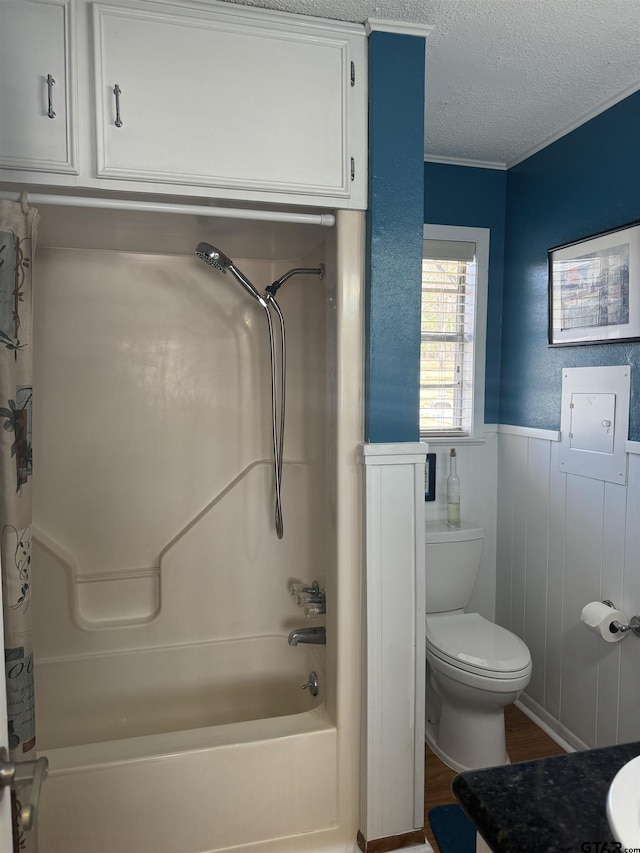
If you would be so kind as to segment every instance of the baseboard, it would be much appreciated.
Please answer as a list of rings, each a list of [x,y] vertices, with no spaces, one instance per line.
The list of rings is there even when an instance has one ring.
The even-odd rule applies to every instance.
[[[395,850],[409,848],[414,851],[418,850],[427,852],[431,845],[427,846],[424,829],[421,829],[383,838],[375,839],[367,841],[359,830],[357,837],[357,844],[362,853],[388,853]]]
[[[589,749],[590,747],[582,741],[537,703],[525,694],[521,695],[515,703],[517,707],[564,750],[569,753]]]

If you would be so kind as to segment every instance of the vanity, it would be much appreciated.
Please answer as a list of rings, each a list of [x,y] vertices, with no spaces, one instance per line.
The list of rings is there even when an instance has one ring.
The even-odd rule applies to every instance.
[[[489,850],[496,853],[604,853],[623,849],[615,840],[607,819],[606,804],[609,788],[619,770],[628,762],[640,755],[640,741],[514,764],[464,772],[455,777],[452,783],[453,792],[485,843],[478,839],[478,851]],[[636,846],[640,849],[640,836]]]

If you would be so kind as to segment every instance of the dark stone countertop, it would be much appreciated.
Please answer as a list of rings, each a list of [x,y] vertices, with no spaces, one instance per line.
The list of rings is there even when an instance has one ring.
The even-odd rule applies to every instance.
[[[454,778],[451,788],[464,810],[494,853],[605,853],[620,850],[612,835],[606,816],[606,799],[609,787],[619,769],[630,760],[640,754],[640,741],[503,766],[463,772]]]

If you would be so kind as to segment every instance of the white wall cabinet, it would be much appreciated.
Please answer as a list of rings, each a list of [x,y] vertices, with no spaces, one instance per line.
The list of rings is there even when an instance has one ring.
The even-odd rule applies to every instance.
[[[209,186],[230,186],[320,195],[350,195],[350,158],[347,134],[348,106],[349,41],[337,38],[309,38],[294,31],[259,28],[204,16],[194,17],[95,4],[95,18],[98,176]],[[120,87],[121,127],[116,126],[114,86]]]
[[[74,123],[74,91],[72,83],[73,64],[72,57],[73,11],[71,0],[0,0],[0,168],[73,175],[77,174]],[[38,174],[36,180],[43,181],[42,175]]]
[[[41,123],[55,124],[46,115],[46,68],[23,99],[8,81],[2,88],[3,129],[8,123],[15,131],[3,130],[0,179],[13,182],[65,185],[98,190],[189,195],[256,201],[366,208],[366,41],[363,27],[225,4],[157,3],[141,0],[90,2],[86,0],[0,0],[3,15],[9,9],[2,39],[2,75],[7,81],[33,73],[49,54],[57,56],[55,96],[61,79],[70,80],[69,6],[77,1],[80,177],[59,178],[61,172],[73,173],[73,122],[59,123],[68,134],[55,142],[68,153],[63,167],[47,168],[62,155],[47,156]],[[5,45],[27,39],[30,46],[23,57],[18,46],[5,61]],[[67,98],[59,112],[65,119],[74,93],[66,82]],[[44,38],[53,29],[54,38]]]

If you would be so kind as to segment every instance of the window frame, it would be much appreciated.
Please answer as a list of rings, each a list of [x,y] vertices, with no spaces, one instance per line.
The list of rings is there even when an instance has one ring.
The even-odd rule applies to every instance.
[[[481,227],[438,225],[425,223],[423,229],[423,239],[451,241],[474,242],[476,246],[476,307],[474,319],[472,420],[470,430],[454,437],[458,444],[483,438],[484,432],[486,345],[490,229]],[[420,439],[432,444],[441,443],[446,444],[451,443],[452,435],[446,435],[437,431],[420,430]]]

